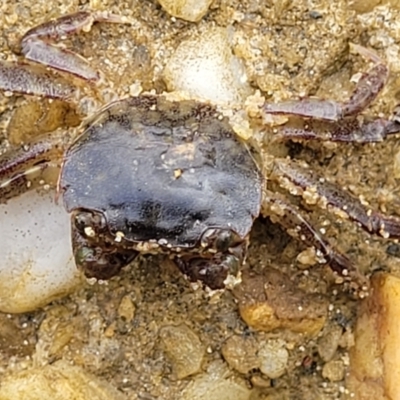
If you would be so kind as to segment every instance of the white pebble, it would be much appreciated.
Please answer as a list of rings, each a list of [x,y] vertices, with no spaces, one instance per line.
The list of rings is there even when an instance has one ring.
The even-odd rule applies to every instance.
[[[69,293],[78,285],[81,280],[73,259],[70,235],[70,220],[68,215],[61,204],[56,205],[54,199],[55,195],[52,191],[40,194],[35,191],[31,191],[19,197],[11,200],[6,204],[0,204],[0,306],[0,312],[19,313],[33,310],[48,303],[56,298]]]
[[[258,357],[260,361],[260,368],[261,372],[270,378],[273,379],[279,378],[281,376],[285,373],[288,361],[289,354],[285,346],[285,342],[281,340],[277,339],[278,340],[269,340],[265,345],[260,348],[258,353]]]
[[[242,103],[251,92],[244,67],[239,59],[232,54],[228,30],[223,28],[210,28],[198,37],[182,42],[168,62],[164,71],[164,79],[169,91],[177,91],[186,93],[192,98],[223,105]]]
[[[159,0],[160,4],[167,13],[175,17],[188,21],[193,22],[197,22],[207,13],[208,9],[211,4],[213,0]]]

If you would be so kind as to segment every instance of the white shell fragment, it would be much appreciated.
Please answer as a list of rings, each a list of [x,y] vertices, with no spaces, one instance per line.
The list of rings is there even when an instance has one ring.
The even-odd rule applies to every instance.
[[[191,98],[208,101],[214,104],[226,105],[231,104],[241,104],[250,93],[250,89],[244,67],[239,59],[232,54],[228,30],[223,28],[210,28],[199,36],[185,41],[180,44],[171,58],[167,63],[164,73],[164,77],[168,90],[183,92]]]
[[[78,285],[81,280],[73,259],[71,247],[69,216],[64,209],[62,204],[56,205],[54,200],[55,192],[40,194],[33,190],[19,197],[11,200],[6,204],[0,204],[0,312],[19,313],[33,310],[50,302],[56,298],[68,294]]]
[[[194,22],[198,22],[207,12],[213,0],[159,0],[160,4],[167,13],[173,16],[187,21]]]

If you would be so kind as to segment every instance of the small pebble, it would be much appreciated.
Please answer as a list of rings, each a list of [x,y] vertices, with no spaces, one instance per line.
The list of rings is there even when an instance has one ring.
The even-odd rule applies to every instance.
[[[190,328],[185,325],[181,325],[179,326],[166,326],[161,329],[160,334],[161,341],[165,352],[170,360],[174,371],[178,379],[181,379],[199,372],[205,352],[205,346],[203,346],[198,336]]]
[[[330,361],[323,366],[322,372],[322,376],[332,382],[335,382],[340,381],[344,379],[345,369],[343,362],[340,360],[332,360],[334,361]]]
[[[252,375],[250,379],[252,385],[261,388],[267,388],[271,387],[271,381],[268,379],[266,379],[259,375]]]
[[[309,16],[313,19],[319,19],[323,17],[322,13],[316,10],[310,10],[309,12]]]
[[[271,379],[275,379],[280,377],[285,373],[288,361],[289,354],[285,346],[285,342],[279,339],[277,340],[269,340],[265,345],[260,348],[258,352],[258,356],[260,363],[260,369],[263,374],[267,376]]]
[[[159,0],[160,4],[166,12],[174,17],[182,19],[191,22],[196,22],[200,21],[207,12],[213,0]]]
[[[207,371],[191,380],[184,390],[179,400],[249,400],[253,398],[252,391],[247,388],[245,382],[241,384],[235,380],[229,378],[232,375],[227,366],[219,362],[214,362],[208,367]]]
[[[125,295],[122,299],[118,308],[118,315],[123,318],[124,318],[126,322],[130,322],[133,320],[135,312],[135,306],[132,301],[130,297],[131,296]]]
[[[331,361],[334,356],[339,345],[341,338],[343,330],[340,326],[336,325],[330,327],[329,331],[323,336],[319,339],[318,344],[318,352],[323,361],[326,362]]]
[[[224,358],[231,368],[236,370],[241,373],[246,374],[253,369],[259,368],[260,361],[257,356],[258,344],[252,335],[248,337],[242,336],[234,335],[227,340],[223,345],[221,350]]]

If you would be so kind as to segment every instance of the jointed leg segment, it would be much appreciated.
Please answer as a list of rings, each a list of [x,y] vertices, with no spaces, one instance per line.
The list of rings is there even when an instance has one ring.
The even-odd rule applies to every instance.
[[[384,86],[389,76],[389,69],[375,52],[353,43],[351,46],[355,51],[373,62],[374,66],[360,78],[350,99],[342,103],[324,99],[308,98],[274,104],[265,104],[262,111],[268,114],[282,114],[295,117],[304,117],[308,119],[300,123],[296,121],[291,121],[279,130],[274,139],[278,140],[301,139],[340,142],[352,142],[363,143],[378,142],[384,140],[388,135],[400,132],[400,124],[397,118],[391,120],[378,119],[372,122],[361,122],[355,117],[361,112],[376,98]]]
[[[386,216],[361,204],[359,200],[335,185],[326,181],[321,182],[316,175],[309,170],[301,166],[294,161],[286,160],[277,160],[275,164],[275,169],[272,177],[279,182],[283,179],[287,179],[294,185],[304,191],[311,188],[328,204],[344,212],[352,220],[358,223],[368,232],[372,234],[377,234],[385,238],[400,238],[400,218],[393,216]]]
[[[53,133],[52,135],[47,135],[33,143],[27,148],[22,147],[10,154],[6,153],[0,156],[0,197],[1,201],[5,201],[24,192],[29,188],[33,188],[41,182],[43,172],[49,167],[54,165],[54,161],[61,160],[64,149],[59,137]]]
[[[73,52],[51,43],[64,37],[82,31],[89,31],[94,22],[122,23],[130,23],[129,19],[113,14],[102,12],[90,12],[82,11],[59,18],[42,24],[29,30],[22,38],[19,50],[25,59],[67,73],[74,75],[87,81],[97,81],[100,77],[98,71],[92,68],[84,58]],[[77,88],[64,79],[49,72],[42,68],[24,63],[14,63],[0,62],[0,90],[61,99],[69,99],[74,93]]]
[[[297,207],[282,199],[279,195],[267,191],[267,196],[263,206],[263,213],[269,216],[273,221],[277,220],[279,224],[286,228],[288,233],[295,238],[309,246],[313,246],[316,250],[324,258],[321,260],[327,262],[334,271],[339,275],[355,282],[359,288],[367,286],[365,277],[360,274],[354,264],[344,255],[335,250],[329,243],[329,242],[320,235],[305,218]]]

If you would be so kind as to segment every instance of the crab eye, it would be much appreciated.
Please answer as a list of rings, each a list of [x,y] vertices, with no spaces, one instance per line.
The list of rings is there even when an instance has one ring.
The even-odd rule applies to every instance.
[[[201,239],[201,246],[205,248],[211,248],[219,252],[226,252],[229,248],[238,244],[242,241],[238,235],[231,230],[223,229],[210,229],[205,231]]]
[[[106,227],[106,221],[103,215],[100,213],[88,211],[77,211],[74,216],[74,223],[76,228],[82,235],[89,236],[94,236],[96,232],[103,231]]]
[[[223,252],[228,250],[228,249],[231,245],[234,239],[234,235],[232,231],[228,231],[224,230],[225,231],[220,231],[216,237],[214,243],[214,248],[215,248],[219,251]]]

